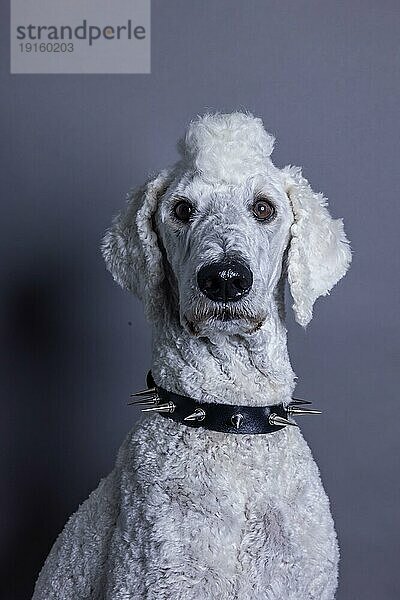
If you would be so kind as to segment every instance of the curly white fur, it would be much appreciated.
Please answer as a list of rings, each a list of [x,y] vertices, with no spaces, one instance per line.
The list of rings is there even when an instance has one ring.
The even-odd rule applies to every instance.
[[[350,253],[341,222],[331,219],[322,196],[314,193],[297,168],[277,169],[270,160],[274,138],[265,132],[260,120],[242,112],[229,115],[205,115],[192,123],[181,146],[182,160],[129,197],[126,210],[116,218],[103,243],[104,258],[116,281],[142,298],[153,329],[152,372],[157,383],[168,389],[205,401],[259,405],[290,401],[295,379],[287,353],[283,303],[284,280],[288,276],[297,321],[304,326],[309,322],[316,297],[327,293],[349,268]],[[156,414],[140,422],[122,445],[115,468],[71,518],[50,553],[36,585],[34,599],[146,599],[333,600],[337,583],[338,548],[328,501],[310,451],[299,430],[289,427],[268,435],[232,435],[185,427]],[[196,284],[196,273],[206,262],[218,260],[228,253],[238,253],[251,267],[255,281],[249,295],[237,304],[231,321],[220,320],[218,308],[201,295]],[[252,216],[248,203],[259,193],[267,196],[275,205],[277,217],[270,224],[259,224]],[[177,196],[190,198],[194,208],[194,217],[187,227],[173,220],[172,211]]]

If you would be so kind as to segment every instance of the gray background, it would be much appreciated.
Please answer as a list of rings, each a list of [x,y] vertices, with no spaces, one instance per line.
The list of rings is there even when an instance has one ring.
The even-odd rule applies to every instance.
[[[100,256],[99,241],[112,216],[122,205],[127,188],[176,159],[175,143],[189,119],[206,108],[225,110],[246,108],[263,117],[267,128],[277,134],[275,164],[300,164],[315,188],[327,193],[334,216],[343,216],[355,252],[352,270],[327,299],[319,300],[315,318],[305,334],[289,316],[289,340],[293,365],[299,377],[298,393],[317,402],[325,416],[302,421],[302,429],[318,461],[337,525],[342,555],[339,600],[395,599],[399,597],[399,412],[396,386],[399,369],[397,357],[398,319],[399,116],[400,8],[397,1],[222,1],[152,0],[152,75],[9,75],[8,7],[2,2],[1,67],[1,300],[2,382],[1,439],[3,443],[1,487],[2,545],[1,598],[29,598],[38,570],[65,521],[113,464],[116,451],[138,414],[125,406],[130,392],[142,384],[149,362],[149,333],[139,303],[112,283]]]

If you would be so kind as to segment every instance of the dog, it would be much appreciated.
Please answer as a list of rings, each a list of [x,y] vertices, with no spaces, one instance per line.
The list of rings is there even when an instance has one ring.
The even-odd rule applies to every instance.
[[[260,119],[238,111],[231,114],[207,114],[192,121],[180,146],[180,161],[128,196],[126,208],[115,218],[101,245],[107,268],[120,285],[140,297],[153,332],[150,388],[138,397],[148,415],[139,422],[121,446],[115,467],[70,519],[49,554],[35,587],[34,600],[68,599],[115,600],[129,599],[186,600],[333,600],[337,586],[339,549],[328,499],[310,450],[292,417],[308,412],[293,396],[295,378],[287,353],[284,298],[285,282],[289,284],[296,321],[304,327],[311,321],[315,299],[328,293],[349,268],[352,254],[340,219],[331,218],[324,196],[314,192],[298,167],[276,168],[270,159],[275,138],[266,132]],[[231,423],[223,421],[229,412]]]

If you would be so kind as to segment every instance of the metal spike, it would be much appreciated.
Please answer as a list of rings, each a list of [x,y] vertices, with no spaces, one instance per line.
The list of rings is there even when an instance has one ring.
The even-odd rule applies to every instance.
[[[322,411],[311,409],[302,408],[294,406],[288,406],[286,410],[289,416],[290,415],[317,415],[322,414]]]
[[[186,417],[185,416],[184,421],[198,421],[196,422],[203,421],[205,418],[206,414],[203,408],[196,408],[194,412]]]
[[[156,388],[154,387],[152,388],[144,389],[130,395],[131,397],[140,396],[154,395],[156,392]]]
[[[298,427],[299,426],[295,423],[290,421],[272,412],[269,416],[269,423],[270,425],[279,426],[284,426],[289,425]]]
[[[153,396],[152,398],[137,400],[129,402],[128,405],[153,405],[158,404],[159,400],[158,396]]]
[[[310,401],[296,398],[292,398],[291,403],[290,401],[289,405],[309,405],[313,403]]]
[[[244,418],[242,414],[241,413],[237,413],[232,416],[231,419],[232,424],[236,427],[237,430],[239,430]]]
[[[159,404],[153,407],[147,408],[142,409],[142,412],[151,412],[155,411],[160,412],[173,413],[176,407],[176,405],[172,402],[171,401],[161,404]]]

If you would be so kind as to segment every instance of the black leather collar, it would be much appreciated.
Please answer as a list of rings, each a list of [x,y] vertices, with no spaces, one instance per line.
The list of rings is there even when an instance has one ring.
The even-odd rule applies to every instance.
[[[319,412],[301,407],[311,402],[293,398],[286,407],[281,403],[273,405],[259,406],[236,405],[217,403],[200,402],[190,397],[176,394],[155,384],[150,371],[147,377],[147,389],[132,395],[142,399],[130,403],[144,405],[143,412],[156,412],[161,415],[192,428],[202,428],[225,433],[242,434],[264,434],[273,433],[289,425],[298,426],[295,422],[290,420],[293,414],[319,414]]]
[[[269,418],[272,413],[287,419],[287,412],[282,404],[270,406],[254,406],[232,405],[216,403],[199,402],[189,397],[178,395],[158,387],[157,392],[162,402],[171,402],[176,406],[172,413],[162,412],[160,414],[190,427],[201,428],[227,433],[240,434],[263,434],[275,432],[284,426],[270,425]],[[196,414],[196,411],[204,411],[204,418],[200,420],[185,420],[188,416]]]

